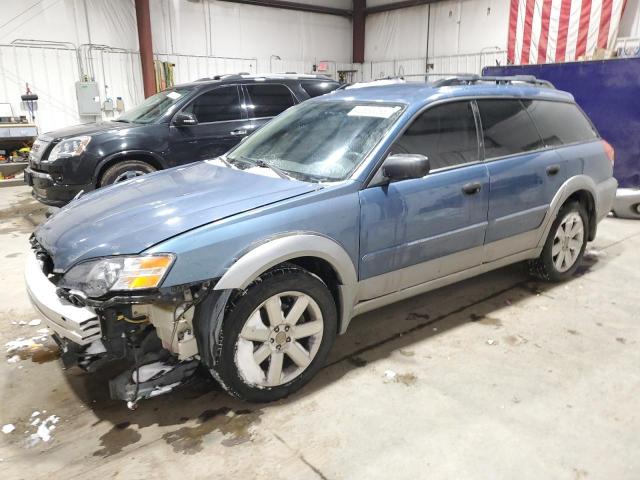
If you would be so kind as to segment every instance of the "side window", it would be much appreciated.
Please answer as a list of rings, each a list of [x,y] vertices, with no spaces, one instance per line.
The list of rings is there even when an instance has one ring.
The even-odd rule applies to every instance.
[[[229,120],[238,120],[242,118],[242,114],[237,86],[227,86],[214,89],[203,94],[196,98],[184,111],[194,114],[199,123],[206,123]]]
[[[571,103],[547,101],[533,101],[529,100],[524,102],[527,110],[533,119],[541,135],[545,145],[554,146],[583,141],[588,141],[597,138],[597,134],[589,121],[576,105]]]
[[[531,119],[519,100],[477,100],[482,122],[485,154],[485,158],[489,159],[534,150],[544,146],[539,134]]]
[[[479,160],[476,127],[472,108],[470,102],[455,102],[434,107],[421,114],[411,125],[394,145],[391,150],[392,153],[410,153],[423,154],[429,158],[432,169],[447,167],[473,162]]]
[[[318,82],[304,81],[300,83],[302,87],[311,98],[323,95],[332,91],[339,87],[339,83],[333,82]]]
[[[249,117],[253,118],[270,117],[277,115],[294,104],[294,100],[290,91],[286,86],[279,84],[250,84],[245,86],[249,94],[249,101],[248,109]]]

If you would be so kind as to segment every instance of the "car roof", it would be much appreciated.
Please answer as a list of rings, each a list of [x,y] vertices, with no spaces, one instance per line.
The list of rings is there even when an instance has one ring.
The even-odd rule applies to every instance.
[[[345,100],[371,102],[382,102],[406,104],[424,104],[449,98],[515,97],[520,98],[535,98],[556,101],[573,101],[573,97],[570,93],[558,90],[553,87],[522,83],[488,83],[482,82],[460,85],[438,85],[438,83],[412,82],[403,82],[396,82],[356,84],[313,99],[313,101],[326,101]]]
[[[258,74],[240,73],[238,74],[233,74],[217,75],[212,77],[202,78],[192,82],[176,85],[176,87],[183,87],[206,86],[214,84],[221,84],[242,82],[251,83],[285,83],[303,81],[310,81],[338,83],[328,76],[317,74],[279,73],[277,74]]]

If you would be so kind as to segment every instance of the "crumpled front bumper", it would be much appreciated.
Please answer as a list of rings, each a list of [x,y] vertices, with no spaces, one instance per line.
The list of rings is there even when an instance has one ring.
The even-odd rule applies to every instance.
[[[27,292],[33,306],[42,316],[47,326],[60,336],[80,345],[87,345],[102,337],[102,333],[99,318],[93,309],[89,307],[78,307],[57,296],[55,285],[47,277],[42,270],[40,262],[34,253],[30,252],[27,258],[25,269],[25,280]]]

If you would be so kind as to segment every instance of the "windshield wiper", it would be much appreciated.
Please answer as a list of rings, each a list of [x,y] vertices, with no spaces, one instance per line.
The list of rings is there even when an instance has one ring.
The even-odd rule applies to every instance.
[[[116,119],[112,121],[116,122],[127,123],[131,123],[130,121],[123,119]]]
[[[248,163],[250,163],[262,168],[267,168],[271,170],[276,173],[280,177],[286,179],[293,180],[293,178],[283,170],[276,166],[272,165],[261,159],[255,159],[248,157],[244,156],[240,156],[240,158]]]

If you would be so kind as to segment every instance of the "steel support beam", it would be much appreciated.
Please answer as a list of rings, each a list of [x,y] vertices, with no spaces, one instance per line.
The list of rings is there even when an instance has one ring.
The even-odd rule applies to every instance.
[[[369,7],[365,9],[365,14],[379,13],[399,9],[407,8],[417,6],[430,4],[439,2],[444,0],[405,0],[399,2]]]
[[[351,18],[352,14],[351,10],[328,7],[318,5],[306,4],[283,0],[220,0],[225,2],[244,4],[257,6],[278,8],[308,12],[342,16]]]
[[[353,15],[352,20],[353,32],[352,63],[363,63],[365,54],[365,18],[366,0],[353,0]]]
[[[156,84],[153,57],[151,26],[149,4],[149,0],[135,0],[135,5],[140,55],[142,69],[143,85],[145,98],[156,93]]]

